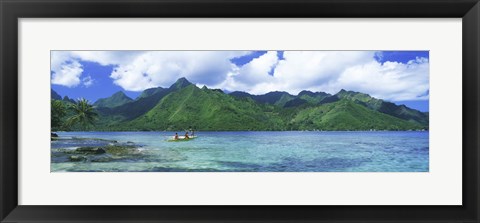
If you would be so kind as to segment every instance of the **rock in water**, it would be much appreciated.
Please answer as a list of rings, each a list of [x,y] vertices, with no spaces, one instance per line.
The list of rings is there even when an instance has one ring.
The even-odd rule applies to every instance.
[[[132,145],[114,145],[112,146],[110,145],[105,147],[105,151],[110,154],[123,156],[126,155],[131,155],[138,154],[138,151],[136,146]]]
[[[75,150],[76,153],[89,154],[102,154],[106,153],[105,149],[100,147],[80,147]]]
[[[51,137],[59,137],[58,134],[54,133],[51,133]]]
[[[79,162],[86,161],[87,159],[86,157],[82,156],[70,156],[69,159],[70,161],[75,162]]]
[[[91,159],[91,162],[107,162],[114,161],[115,159],[111,157],[107,156],[101,156],[103,157],[99,157]]]

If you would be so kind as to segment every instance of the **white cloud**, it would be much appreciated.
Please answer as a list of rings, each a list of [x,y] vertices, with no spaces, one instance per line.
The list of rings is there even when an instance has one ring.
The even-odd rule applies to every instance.
[[[55,64],[52,64],[52,68],[53,72],[51,80],[52,84],[56,84],[65,86],[70,87],[74,87],[80,84],[80,77],[83,71],[82,65],[80,63],[76,61],[72,61],[68,60],[69,61],[64,61],[60,62],[55,60]]]
[[[127,90],[136,91],[140,91],[148,88],[160,86],[165,87],[169,86],[175,82],[179,77],[185,77],[190,81],[198,84],[210,86],[218,84],[224,81],[227,75],[232,70],[232,66],[230,59],[236,56],[246,54],[243,52],[221,51],[154,51],[144,53],[138,56],[129,63],[122,64],[115,68],[110,77],[114,80],[114,83]]]
[[[429,98],[425,93],[429,90],[429,63],[427,58],[418,58],[407,63],[389,62],[381,63],[374,59],[379,56],[379,52],[369,51],[285,51],[284,56],[285,60],[269,60],[270,52],[254,60],[230,75],[220,88],[225,88],[230,91],[240,90],[255,94],[262,94],[272,91],[286,91],[292,94],[297,94],[303,90],[320,91],[334,94],[343,89],[366,93],[378,98],[395,101],[404,100],[424,100]],[[272,77],[268,73],[272,65],[276,66]]]
[[[102,65],[112,65],[115,67],[110,76],[116,84],[126,90],[133,91],[141,91],[148,88],[161,86],[162,87],[167,87],[174,83],[179,77],[185,77],[192,82],[209,86],[218,84],[224,81],[227,75],[232,69],[232,65],[229,59],[251,53],[247,51],[67,51],[53,51],[51,60],[53,76],[62,71],[57,64],[67,61],[87,61],[96,62]],[[58,82],[54,84],[65,84]],[[75,78],[79,78],[78,74]]]
[[[63,85],[63,86],[72,87],[78,86],[82,82],[81,78],[83,71],[80,61],[89,61],[98,63],[103,66],[112,65],[128,62],[144,51],[51,51],[51,66],[52,78],[51,80],[52,84]],[[89,83],[87,78],[84,86],[90,86],[93,82]],[[89,78],[93,81],[92,77]]]
[[[138,56],[146,52],[147,51],[69,51],[71,57],[79,59],[85,61],[89,61],[98,63],[104,66],[111,65],[115,65],[127,63],[133,60]]]
[[[92,85],[93,85],[94,81],[91,76],[88,76],[82,79],[82,81],[84,86],[88,88],[89,87]]]
[[[241,81],[241,82],[249,85],[253,85],[258,83],[267,82],[271,81],[271,75],[268,73],[275,67],[278,62],[277,51],[270,51],[265,54],[259,57],[254,59],[240,68],[236,76],[236,80]]]
[[[254,92],[254,88],[263,83],[267,83],[275,80],[269,73],[277,64],[279,60],[278,59],[276,51],[269,51],[261,56],[252,60],[248,63],[240,67],[238,67],[232,64],[231,67],[231,71],[227,75],[225,81],[220,83],[216,88],[223,88],[232,91],[238,90],[243,91],[250,92]]]
[[[350,67],[341,74],[337,81],[332,84],[331,88],[335,90],[342,88],[350,90],[368,93],[375,97],[393,101],[412,100],[423,100],[428,99],[428,95],[424,95],[429,89],[429,63],[427,58],[417,58],[416,60],[412,60],[407,63],[387,62],[381,64],[376,61]]]
[[[304,89],[309,89],[314,88],[336,79],[342,71],[351,66],[364,63],[372,59],[374,52],[370,51],[289,51],[284,53],[285,60],[281,61],[275,71],[274,76],[279,79],[279,81],[286,83],[286,87],[293,91],[300,91]]]
[[[429,98],[425,93],[429,88],[429,61],[425,58],[418,58],[407,63],[389,62],[380,63],[374,59],[383,55],[379,52],[371,51],[285,51],[283,55],[284,60],[279,60],[276,51],[270,51],[244,65],[239,67],[232,63],[230,59],[251,53],[242,51],[67,51],[53,51],[52,56],[52,83],[71,87],[79,85],[83,70],[79,61],[87,61],[96,62],[102,65],[111,65],[115,67],[110,76],[114,82],[125,90],[138,91],[153,87],[168,87],[180,77],[184,77],[200,86],[205,85],[211,88],[221,88],[230,91],[240,90],[255,94],[262,94],[271,91],[286,91],[292,94],[296,94],[302,90],[321,91],[334,94],[343,89],[367,93],[375,97],[390,100],[423,100]],[[91,84],[88,79],[83,78],[83,82],[86,86]],[[273,70],[273,76],[268,73]]]
[[[255,94],[262,94],[274,90],[286,91],[296,95],[299,91],[307,89],[320,91],[322,85],[338,78],[339,74],[349,67],[358,64],[364,63],[373,59],[374,52],[370,51],[285,51],[283,55],[284,59],[279,61],[274,50],[263,55],[243,67],[231,78],[226,87],[230,90],[240,89]],[[275,66],[273,77],[267,73]]]

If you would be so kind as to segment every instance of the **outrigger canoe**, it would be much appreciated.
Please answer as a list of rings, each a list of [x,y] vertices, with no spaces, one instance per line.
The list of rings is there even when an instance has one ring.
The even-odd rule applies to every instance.
[[[172,138],[166,141],[171,142],[180,142],[189,141],[194,139],[198,137],[199,136],[189,136],[188,140],[187,138],[186,140],[184,136],[179,136],[177,140],[176,140]]]

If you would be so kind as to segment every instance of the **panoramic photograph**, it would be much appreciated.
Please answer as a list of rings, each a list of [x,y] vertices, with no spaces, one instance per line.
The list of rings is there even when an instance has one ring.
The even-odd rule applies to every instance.
[[[51,172],[429,172],[429,51],[176,51],[121,51],[51,51],[51,69],[50,73],[51,93]]]

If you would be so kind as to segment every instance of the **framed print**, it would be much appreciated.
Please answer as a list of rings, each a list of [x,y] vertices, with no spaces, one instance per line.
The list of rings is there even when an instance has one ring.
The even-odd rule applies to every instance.
[[[203,1],[46,1],[2,1],[1,118],[1,192],[0,215],[3,222],[98,222],[263,221],[267,222],[282,221],[478,222],[478,161],[478,44],[479,6],[477,1],[269,1],[265,2]]]

